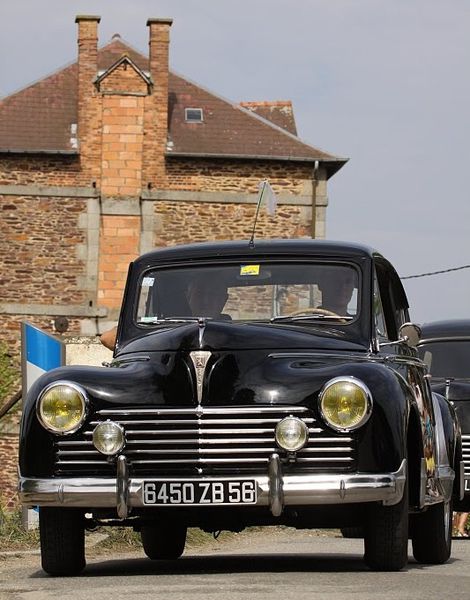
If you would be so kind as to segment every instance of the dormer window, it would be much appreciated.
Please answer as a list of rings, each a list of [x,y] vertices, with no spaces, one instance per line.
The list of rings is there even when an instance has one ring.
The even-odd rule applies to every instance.
[[[191,123],[202,123],[203,121],[203,109],[201,108],[186,108],[185,111],[185,121]]]

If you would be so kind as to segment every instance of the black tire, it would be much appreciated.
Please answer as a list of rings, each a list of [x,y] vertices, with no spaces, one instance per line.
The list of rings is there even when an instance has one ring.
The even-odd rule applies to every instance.
[[[340,529],[341,532],[343,537],[346,538],[356,539],[360,539],[364,538],[364,527],[360,526],[352,526],[350,527],[344,527]]]
[[[408,509],[409,505],[408,492],[408,487],[406,484],[402,499],[398,504],[391,506],[385,506],[377,504],[370,506],[364,532],[364,560],[368,567],[377,571],[397,571],[406,566],[408,559]]]
[[[141,538],[144,551],[148,558],[152,560],[174,560],[178,558],[183,554],[185,546],[187,531],[187,526],[178,523],[170,522],[142,526],[141,531]]]
[[[40,540],[41,550],[41,562],[43,570],[52,576],[63,576],[79,574],[85,567],[85,538],[84,517],[82,511],[76,509],[49,507],[40,507],[39,512]]]
[[[442,503],[429,506],[425,513],[413,515],[411,531],[413,554],[414,558],[419,562],[425,564],[441,564],[447,561],[451,555],[452,541],[452,502]]]

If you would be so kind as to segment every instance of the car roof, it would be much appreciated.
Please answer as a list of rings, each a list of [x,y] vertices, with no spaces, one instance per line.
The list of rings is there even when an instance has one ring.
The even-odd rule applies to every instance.
[[[466,338],[470,339],[470,319],[449,319],[424,323],[421,327],[422,332],[421,337],[420,344],[439,339],[459,339]]]
[[[365,245],[349,242],[345,242],[305,239],[278,239],[274,240],[255,240],[252,246],[248,240],[208,242],[159,248],[140,256],[135,262],[135,267],[141,267],[162,262],[169,262],[192,259],[209,259],[216,260],[239,257],[243,260],[259,259],[263,257],[300,256],[319,256],[327,258],[350,259],[371,258],[379,254],[374,250]]]

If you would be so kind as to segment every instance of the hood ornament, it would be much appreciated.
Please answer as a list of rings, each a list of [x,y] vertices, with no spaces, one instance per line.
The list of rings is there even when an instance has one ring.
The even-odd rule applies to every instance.
[[[197,392],[197,396],[198,404],[200,404],[202,400],[203,384],[204,375],[205,371],[208,361],[211,356],[211,352],[209,351],[200,350],[196,351],[190,352],[190,356],[195,370],[196,376]]]
[[[206,324],[206,320],[203,316],[198,318],[199,336],[198,334],[199,347],[202,348],[203,346],[203,340]]]

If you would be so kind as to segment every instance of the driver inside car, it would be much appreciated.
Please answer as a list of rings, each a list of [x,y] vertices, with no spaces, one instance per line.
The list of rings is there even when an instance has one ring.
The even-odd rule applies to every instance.
[[[211,282],[206,278],[195,278],[189,283],[186,294],[186,297],[193,316],[200,317],[204,317],[228,319],[229,315],[223,315],[222,311],[227,301],[228,297],[227,288],[223,281],[215,279]]]
[[[226,320],[230,320],[230,316],[222,313],[222,311],[227,301],[228,297],[227,287],[223,281],[216,279],[211,280],[207,277],[202,277],[191,280],[186,289],[185,296],[192,316],[197,317],[205,317]],[[116,342],[117,326],[103,333],[100,337],[101,343],[108,349],[113,350]]]
[[[356,275],[352,270],[348,269],[348,272],[343,272],[333,279],[325,282],[322,286],[322,299],[321,308],[340,316],[354,316],[355,313],[351,313],[348,309],[355,290],[357,286]]]

